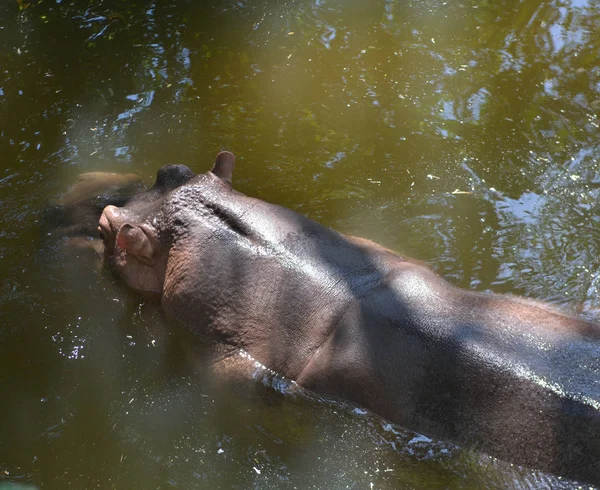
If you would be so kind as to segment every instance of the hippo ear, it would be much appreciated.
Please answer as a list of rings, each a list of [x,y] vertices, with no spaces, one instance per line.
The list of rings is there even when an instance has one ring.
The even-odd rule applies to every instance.
[[[151,261],[155,253],[155,248],[152,241],[143,229],[126,223],[121,226],[117,235],[117,243],[121,249],[144,261]]]
[[[231,184],[232,182],[232,176],[234,165],[235,160],[235,156],[230,152],[226,151],[222,151],[217,155],[215,163],[213,167],[212,171],[215,175]]]

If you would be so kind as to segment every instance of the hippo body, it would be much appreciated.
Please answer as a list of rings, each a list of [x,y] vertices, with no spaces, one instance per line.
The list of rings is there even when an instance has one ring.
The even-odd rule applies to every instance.
[[[469,446],[505,460],[600,485],[600,326],[568,316],[543,303],[509,296],[478,293],[455,288],[420,262],[407,259],[367,240],[344,236],[292,211],[236,192],[231,185],[234,155],[220,153],[212,171],[196,176],[186,166],[163,166],[152,189],[131,199],[124,207],[107,206],[99,221],[108,263],[133,289],[159,297],[165,313],[177,324],[237,351],[243,350],[264,365],[305,388],[346,399],[410,429]]]

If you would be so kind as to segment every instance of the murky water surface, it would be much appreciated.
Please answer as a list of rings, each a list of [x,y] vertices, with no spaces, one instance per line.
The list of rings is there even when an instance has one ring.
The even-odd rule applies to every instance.
[[[134,298],[109,275],[97,272],[83,256],[65,251],[64,240],[41,226],[45,209],[82,172],[97,170],[131,172],[150,177],[165,163],[185,163],[199,173],[209,168],[222,147],[237,153],[236,186],[243,192],[284,205],[343,232],[366,237],[423,260],[455,284],[475,290],[526,294],[598,319],[598,252],[600,124],[600,3],[594,0],[417,1],[365,0],[230,1],[6,0],[0,6],[0,435],[0,479],[53,488],[570,488],[571,484],[402,430],[354,408],[322,397],[290,395],[278,380],[231,386],[203,377],[168,331],[157,309]]]

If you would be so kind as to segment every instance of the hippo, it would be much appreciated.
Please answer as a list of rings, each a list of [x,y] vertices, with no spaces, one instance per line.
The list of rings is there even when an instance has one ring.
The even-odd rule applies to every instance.
[[[600,485],[600,325],[573,317],[537,300],[464,290],[450,284],[424,264],[405,257],[365,239],[345,236],[289,209],[240,193],[231,186],[235,155],[221,151],[210,171],[197,175],[184,165],[170,165],[159,169],[154,187],[131,198],[123,207],[108,205],[98,221],[107,265],[133,290],[158,299],[169,321],[226,349],[220,362],[240,367],[240,352],[305,389],[347,400],[403,427],[440,439],[455,442],[510,462],[590,483]]]

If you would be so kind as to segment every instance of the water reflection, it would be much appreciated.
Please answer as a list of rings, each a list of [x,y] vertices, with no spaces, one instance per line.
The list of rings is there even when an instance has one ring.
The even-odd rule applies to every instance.
[[[2,396],[0,440],[10,441],[10,451],[0,451],[0,469],[51,486],[205,486],[225,481],[241,487],[350,486],[449,488],[556,486],[560,483],[545,475],[518,470],[442,443],[382,427],[380,422],[325,400],[295,400],[255,388],[206,396],[205,381],[194,378],[166,340],[160,315],[146,311],[111,279],[91,269],[81,257],[67,256],[60,238],[40,241],[38,223],[50,197],[58,199],[77,174],[91,170],[130,172],[150,176],[164,163],[185,163],[202,172],[218,149],[229,148],[239,155],[238,187],[245,192],[288,206],[348,233],[365,236],[426,261],[456,284],[481,290],[527,294],[597,317],[598,301],[597,223],[598,219],[600,72],[597,61],[600,5],[597,1],[453,2],[375,0],[371,2],[330,0],[309,1],[139,2],[63,0],[59,2],[6,2],[0,6],[0,146],[4,165],[0,172],[0,244],[1,296],[0,389]]]

